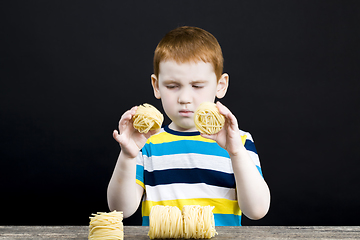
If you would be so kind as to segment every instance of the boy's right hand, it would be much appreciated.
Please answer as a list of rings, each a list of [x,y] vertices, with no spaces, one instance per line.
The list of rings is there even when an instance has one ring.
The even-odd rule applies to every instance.
[[[146,133],[141,133],[133,127],[133,123],[132,119],[136,112],[138,106],[135,106],[123,114],[119,122],[119,132],[116,130],[113,131],[113,138],[120,144],[121,150],[123,154],[130,158],[135,158],[146,142],[149,137],[157,132],[159,130],[153,130]]]

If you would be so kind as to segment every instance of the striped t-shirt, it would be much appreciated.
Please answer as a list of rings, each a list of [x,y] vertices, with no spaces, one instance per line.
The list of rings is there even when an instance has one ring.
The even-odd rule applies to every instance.
[[[201,137],[199,132],[179,132],[169,129],[167,125],[158,133],[150,137],[137,158],[136,175],[136,180],[145,190],[142,205],[142,225],[149,226],[149,215],[152,206],[159,205],[177,206],[181,210],[186,205],[216,206],[213,210],[216,226],[241,226],[241,212],[237,202],[235,181],[231,161],[227,151],[222,148],[214,141]],[[244,144],[261,175],[260,163],[251,134],[239,130]]]

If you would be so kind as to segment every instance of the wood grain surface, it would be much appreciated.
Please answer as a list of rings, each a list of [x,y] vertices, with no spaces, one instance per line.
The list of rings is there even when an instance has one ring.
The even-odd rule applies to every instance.
[[[354,239],[360,239],[360,226],[297,226],[243,226],[241,227],[216,227],[218,235],[212,239],[216,240],[231,239],[270,239],[274,240],[279,239],[281,240],[286,239]],[[88,239],[88,226],[0,226],[0,239],[68,239]],[[124,229],[125,233],[124,240],[147,240],[150,238],[147,235],[149,227],[140,226],[125,226]]]

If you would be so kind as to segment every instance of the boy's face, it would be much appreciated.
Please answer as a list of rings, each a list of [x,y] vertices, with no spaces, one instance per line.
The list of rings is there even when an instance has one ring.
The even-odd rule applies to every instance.
[[[228,84],[228,75],[224,73],[218,82],[212,64],[210,63],[206,63],[202,61],[195,62],[181,63],[180,64],[175,61],[162,61],[159,66],[159,75],[157,80],[156,75],[152,75],[152,83],[154,90],[155,97],[162,100],[162,104],[165,112],[172,121],[169,128],[179,131],[195,131],[194,113],[198,106],[203,102],[214,102],[215,97],[222,98],[226,92]]]

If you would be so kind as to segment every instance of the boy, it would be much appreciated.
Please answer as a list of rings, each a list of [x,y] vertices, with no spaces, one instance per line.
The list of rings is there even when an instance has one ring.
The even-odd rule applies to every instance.
[[[184,205],[210,205],[214,207],[215,226],[241,226],[241,213],[252,219],[259,219],[266,215],[270,204],[270,193],[267,185],[262,176],[258,157],[250,134],[239,130],[236,117],[221,103],[217,101],[217,106],[221,114],[225,116],[226,122],[221,131],[213,135],[200,134],[195,128],[194,117],[194,111],[203,102],[214,102],[216,97],[220,99],[226,94],[229,78],[228,74],[223,73],[223,58],[221,48],[214,36],[202,29],[194,27],[180,27],[169,32],[159,43],[154,53],[154,74],[150,77],[155,97],[161,99],[164,111],[172,122],[163,128],[159,132],[151,131],[143,135],[132,127],[132,118],[138,107],[134,107],[123,114],[119,122],[119,133],[116,129],[113,133],[114,138],[120,145],[121,151],[108,187],[108,202],[110,210],[122,210],[125,218],[131,216],[137,209],[142,199],[142,207],[143,225],[149,225],[149,215],[152,205],[167,205],[178,206],[181,210]]]

